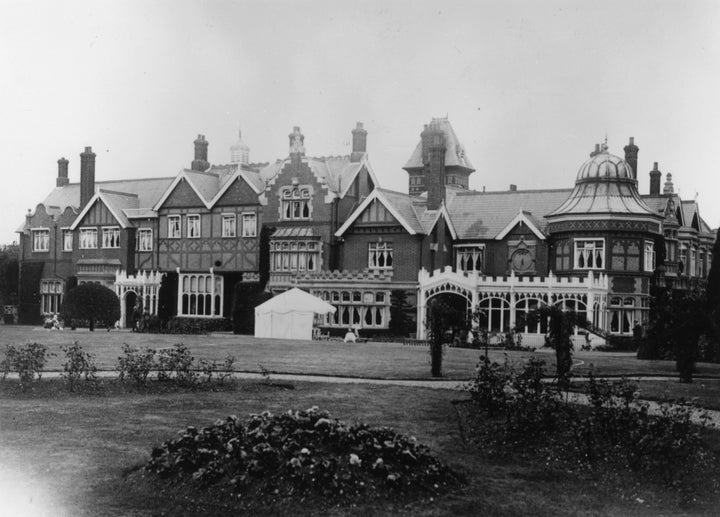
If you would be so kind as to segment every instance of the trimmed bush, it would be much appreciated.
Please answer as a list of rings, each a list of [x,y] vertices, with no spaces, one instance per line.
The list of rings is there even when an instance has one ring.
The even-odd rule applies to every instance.
[[[76,287],[67,293],[61,309],[66,326],[74,327],[76,322],[86,322],[92,332],[96,326],[111,328],[120,317],[120,301],[113,291],[99,284],[87,283]]]

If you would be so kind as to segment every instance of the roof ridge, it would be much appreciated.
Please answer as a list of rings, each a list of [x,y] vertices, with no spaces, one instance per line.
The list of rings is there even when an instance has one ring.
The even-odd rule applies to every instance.
[[[130,193],[99,188],[97,193],[105,193],[119,195],[127,197],[139,197],[138,194],[134,193]]]

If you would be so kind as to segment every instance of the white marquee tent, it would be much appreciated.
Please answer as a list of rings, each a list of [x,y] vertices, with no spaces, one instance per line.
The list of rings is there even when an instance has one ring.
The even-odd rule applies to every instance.
[[[298,288],[293,288],[276,296],[255,308],[255,337],[263,337],[289,339],[299,339],[308,340],[312,339],[312,333],[314,314],[334,313],[336,308],[324,301]]]

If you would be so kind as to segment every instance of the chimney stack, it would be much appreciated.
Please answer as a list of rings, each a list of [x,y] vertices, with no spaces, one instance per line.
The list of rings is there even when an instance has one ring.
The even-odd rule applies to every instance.
[[[445,198],[445,155],[446,151],[445,142],[445,136],[439,125],[432,123],[421,132],[423,152],[428,152],[423,157],[425,181],[427,188],[427,209],[432,210],[438,210]]]
[[[69,161],[63,157],[57,161],[58,165],[58,175],[56,181],[56,187],[62,187],[68,185],[69,181],[68,172],[68,165]]]
[[[351,162],[359,162],[364,154],[366,153],[367,137],[367,132],[364,128],[362,122],[357,122],[356,128],[352,130],[352,145]]]
[[[631,168],[633,173],[633,178],[637,181],[637,158],[639,149],[634,143],[634,137],[630,137],[628,145],[624,147],[625,155],[625,160]]]
[[[85,147],[85,151],[80,154],[81,161],[80,180],[80,209],[83,209],[94,195],[95,191],[95,162],[96,154],[92,152],[92,147]]]
[[[305,155],[304,140],[304,136],[301,131],[299,126],[293,126],[293,132],[288,135],[289,139],[289,152],[291,161],[295,162],[295,161],[299,162]]]
[[[197,138],[194,142],[194,159],[191,164],[191,169],[197,171],[206,171],[210,165],[207,160],[209,143],[202,134],[199,134]]]
[[[516,192],[517,190],[517,185],[515,184],[510,184],[509,189],[512,192]]]
[[[650,178],[650,186],[649,195],[660,195],[660,186],[661,178],[662,174],[658,168],[658,162],[654,162],[653,170],[649,172]]]

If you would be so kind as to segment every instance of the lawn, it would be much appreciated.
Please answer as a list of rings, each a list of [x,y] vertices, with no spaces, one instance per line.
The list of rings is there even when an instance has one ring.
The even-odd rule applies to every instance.
[[[50,331],[35,327],[2,325],[0,329],[0,352],[8,344],[20,345],[33,341],[46,345],[56,356],[49,359],[48,370],[62,370],[63,360],[61,346],[77,341],[94,356],[99,370],[114,370],[123,343],[154,348],[168,347],[181,342],[188,346],[196,358],[222,361],[227,353],[236,357],[235,370],[249,372],[260,372],[259,364],[271,372],[393,379],[431,379],[428,348],[403,345],[399,343],[367,343],[345,344],[341,342],[262,339],[223,333],[195,336],[185,335],[138,334],[125,331]],[[677,376],[673,361],[638,361],[633,353],[575,352],[573,373],[584,376],[591,371],[600,376],[639,376],[646,375]],[[446,348],[443,365],[443,376],[447,379],[469,379],[473,377],[481,350]],[[542,357],[554,372],[554,354],[549,349],[536,352],[490,351],[492,360],[503,361],[506,353],[510,362],[520,363],[533,356]],[[720,378],[720,365],[700,363],[698,367],[698,375]]]
[[[641,515],[676,514],[681,510],[658,491],[638,494],[643,503],[623,492],[589,485],[586,481],[557,471],[549,471],[540,463],[490,460],[462,440],[452,400],[465,395],[450,391],[388,386],[297,383],[294,390],[273,388],[258,382],[242,381],[227,391],[208,391],[161,393],[110,390],[101,395],[78,395],[65,392],[58,380],[43,380],[34,393],[19,394],[9,382],[0,385],[0,464],[4,470],[0,478],[0,492],[4,497],[0,513],[26,501],[32,494],[34,507],[54,516],[75,515],[207,515],[207,507],[198,510],[190,501],[180,501],[125,483],[123,473],[148,459],[152,446],[172,437],[187,425],[202,427],[233,413],[242,416],[267,409],[275,412],[318,406],[349,422],[364,421],[372,425],[390,425],[398,431],[415,436],[445,462],[468,478],[468,486],[442,497],[408,504],[366,503],[356,508],[334,509],[332,515]],[[297,515],[313,514],[312,508],[297,507],[286,513]]]

